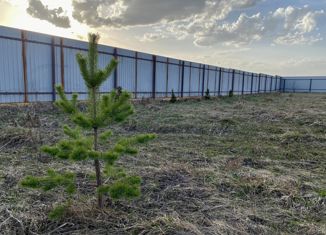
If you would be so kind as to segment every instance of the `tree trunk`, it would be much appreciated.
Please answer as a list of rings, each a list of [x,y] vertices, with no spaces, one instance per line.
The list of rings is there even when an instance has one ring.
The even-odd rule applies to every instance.
[[[102,184],[101,172],[100,163],[98,159],[97,159],[95,160],[94,161],[94,165],[96,173],[96,178],[97,188],[101,186]],[[98,137],[97,128],[94,128],[94,150],[97,151],[97,139]],[[98,206],[99,208],[103,208],[103,198],[102,194],[98,193]]]
[[[94,159],[94,164],[96,175],[96,181],[97,187],[98,189],[101,185],[102,187],[102,180],[101,173],[100,162],[97,158],[95,161]],[[93,95],[92,99],[93,103],[93,119],[95,122],[97,115],[97,109],[96,94],[96,90],[94,87],[93,91]],[[98,149],[98,128],[96,127],[93,128],[94,134],[94,150],[97,151]],[[99,193],[98,194],[98,207],[102,209],[103,207],[103,195]]]

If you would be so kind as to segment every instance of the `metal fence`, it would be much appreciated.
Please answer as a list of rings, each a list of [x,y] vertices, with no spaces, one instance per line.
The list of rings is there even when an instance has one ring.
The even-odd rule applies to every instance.
[[[301,93],[322,93],[326,92],[326,77],[288,77],[283,79],[282,78],[281,86],[281,90],[282,92]]]
[[[107,46],[99,45],[99,66],[103,67],[113,58],[117,58],[119,62],[118,68],[104,84],[101,88],[101,92],[108,92],[119,86],[132,93],[134,98],[140,98],[145,97],[150,98],[169,97],[173,89],[178,97],[203,96],[208,88],[211,96],[226,95],[232,90],[235,95],[273,92],[280,91],[282,78],[277,76],[273,76],[223,68],[194,62],[180,60]],[[75,58],[76,52],[87,52],[87,42],[58,37],[0,26],[0,103],[21,102],[50,101],[56,100],[55,85],[62,84],[66,94],[79,93],[81,99],[86,99],[87,90],[80,74],[78,65]]]

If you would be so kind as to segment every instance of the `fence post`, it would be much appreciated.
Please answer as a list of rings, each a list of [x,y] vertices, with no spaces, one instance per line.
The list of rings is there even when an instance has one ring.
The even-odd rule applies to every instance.
[[[254,93],[253,92],[253,85],[254,73],[252,73],[251,76],[251,83],[250,94]]]
[[[310,94],[312,91],[312,79],[310,79],[310,83],[309,90]]]
[[[185,96],[184,95],[183,92],[184,94],[184,71],[185,67],[184,69],[185,63],[186,62],[182,61],[182,65],[181,78],[182,79],[181,82],[181,97]]]
[[[274,91],[277,91],[277,84],[278,78],[276,74],[275,79],[275,87]]]
[[[204,96],[204,91],[205,77],[205,64],[203,67],[203,74],[202,87],[202,96]]]
[[[219,71],[219,77],[218,92],[218,96],[222,95],[221,94],[221,85],[222,73],[222,69],[220,66]]]
[[[55,40],[53,36],[51,39],[51,57],[52,69],[51,67],[52,71],[51,70],[52,74],[52,101],[55,101],[56,99],[55,81],[56,77],[55,70],[55,44],[54,46]]]
[[[27,72],[27,68],[26,51],[26,34],[24,30],[21,31],[22,47],[22,56],[23,70],[24,88],[24,102],[27,103],[28,103],[28,95]]]
[[[235,71],[233,68],[232,73],[232,91],[234,94],[234,85],[235,75]]]
[[[244,92],[244,83],[245,77],[245,73],[243,70],[242,84],[242,89],[241,93],[243,96]]]
[[[114,84],[114,89],[116,89],[118,85],[118,70],[117,72],[118,68],[117,67],[114,71],[114,78],[113,76]],[[118,60],[117,59],[117,48],[114,48],[114,59]]]
[[[135,52],[135,92],[134,90],[135,94],[135,98],[137,99],[138,95],[137,97],[138,93],[137,91],[138,89],[138,52]]]
[[[152,98],[155,99],[156,97],[156,57],[154,54],[152,57],[153,64],[152,75]]]
[[[267,75],[265,75],[265,79],[264,88],[264,93],[268,92],[267,91]]]
[[[64,69],[64,63],[65,65],[64,58],[64,47],[63,38],[60,38],[60,63],[61,67],[60,65],[61,79],[61,85],[63,89],[64,91],[65,89],[65,84]]]
[[[270,94],[272,91],[272,87],[273,77],[270,77]]]

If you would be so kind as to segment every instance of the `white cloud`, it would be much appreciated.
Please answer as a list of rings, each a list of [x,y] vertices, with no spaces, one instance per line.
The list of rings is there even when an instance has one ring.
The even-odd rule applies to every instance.
[[[303,34],[299,32],[294,32],[296,33],[289,33],[283,36],[280,36],[273,40],[276,44],[287,45],[310,45],[319,41],[323,40],[323,39],[320,34],[318,34],[314,36],[306,36]]]
[[[201,46],[207,46],[218,43],[223,43],[227,45],[234,45],[239,46],[244,44],[248,44],[254,41],[259,41],[264,33],[264,26],[262,22],[262,18],[261,14],[257,14],[252,16],[248,16],[245,14],[241,14],[236,22],[230,23],[225,23],[220,25],[214,24],[209,27],[202,30],[202,31],[195,34],[195,44]]]
[[[216,44],[232,45],[237,47],[249,44],[253,42],[262,41],[278,44],[296,45],[299,44],[312,44],[323,39],[317,31],[317,18],[325,13],[323,10],[317,11],[312,10],[307,6],[300,8],[290,6],[286,8],[280,8],[264,16],[260,13],[249,16],[243,12],[234,22],[223,22],[214,15],[207,17],[197,18],[192,18],[182,21],[174,21],[165,29],[167,35],[172,35],[177,32],[174,36],[178,38],[181,32],[184,35],[193,35],[195,44],[199,46],[210,46]]]
[[[26,8],[27,13],[31,15],[32,17],[47,21],[59,27],[66,28],[70,28],[70,21],[68,16],[63,15],[64,12],[62,7],[55,8],[53,9],[49,9],[48,6],[43,5],[43,3],[39,0],[29,0],[29,5],[27,9]]]
[[[239,47],[262,41],[266,43],[287,45],[310,44],[323,40],[318,31],[318,17],[326,13],[322,10],[313,10],[308,6],[298,7],[290,6],[283,8],[279,8],[264,15],[259,12],[253,14],[241,13],[235,20],[231,21],[230,12],[245,12],[245,9],[255,6],[265,0],[94,0],[90,1],[84,0],[72,0],[72,17],[80,23],[96,28],[117,29],[143,26],[147,31],[141,36],[135,37],[143,42],[151,42],[167,38],[182,40],[186,38],[192,39],[195,45],[208,47],[217,44]],[[62,7],[50,9],[39,0],[30,0],[30,5],[27,11],[34,17],[45,20],[62,27],[69,27],[70,23],[68,17],[62,14]]]
[[[141,41],[144,42],[150,42],[155,41],[166,38],[168,37],[164,34],[157,32],[155,33],[146,33],[142,36],[144,37],[137,38]]]
[[[74,7],[73,17],[80,22],[94,27],[107,26],[117,27],[141,25],[148,25],[157,23],[163,20],[170,21],[182,19],[190,15],[202,12],[205,8],[206,4],[206,0],[130,0],[95,0],[91,1],[79,0],[73,0],[73,9]]]

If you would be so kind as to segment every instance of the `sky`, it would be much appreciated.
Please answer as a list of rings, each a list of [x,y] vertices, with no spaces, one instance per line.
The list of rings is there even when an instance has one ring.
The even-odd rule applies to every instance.
[[[253,72],[284,76],[326,76],[326,0],[93,0],[89,1],[81,0],[0,0],[0,25],[23,29],[76,39],[87,40],[87,32],[98,32],[101,36],[100,43],[113,46],[192,61]]]

